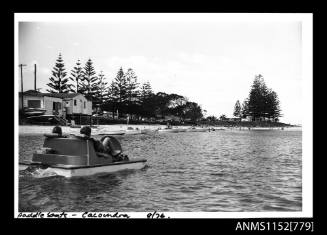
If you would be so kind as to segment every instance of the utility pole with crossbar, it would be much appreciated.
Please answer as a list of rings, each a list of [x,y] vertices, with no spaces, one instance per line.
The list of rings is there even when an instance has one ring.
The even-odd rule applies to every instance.
[[[23,66],[28,66],[25,64],[19,64],[19,65],[21,72],[21,95],[22,109],[22,113],[24,113],[24,107],[23,92]]]

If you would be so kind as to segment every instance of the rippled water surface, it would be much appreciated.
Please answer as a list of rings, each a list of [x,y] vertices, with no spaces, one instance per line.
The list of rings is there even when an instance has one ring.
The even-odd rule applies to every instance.
[[[151,211],[155,210],[164,211],[182,211],[186,212],[211,211],[223,212],[228,211],[301,211],[302,205],[301,161],[302,155],[302,131],[277,130],[259,131],[224,130],[220,131],[200,133],[173,133],[142,135],[127,135],[118,137],[122,144],[124,152],[128,154],[130,158],[137,157],[147,158],[147,167],[141,170],[116,172],[112,174],[73,178],[69,179],[59,176],[39,177],[37,173],[20,172],[19,183],[19,211]],[[43,135],[21,135],[19,139],[19,147],[20,159],[31,159],[33,151],[43,145]]]

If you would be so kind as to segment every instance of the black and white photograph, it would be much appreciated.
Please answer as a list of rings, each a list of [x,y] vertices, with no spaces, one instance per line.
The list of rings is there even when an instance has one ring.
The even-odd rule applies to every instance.
[[[22,217],[59,217],[64,215],[70,218],[200,218],[313,217],[312,162],[312,14],[308,13],[44,13],[15,13],[15,158],[15,217]]]

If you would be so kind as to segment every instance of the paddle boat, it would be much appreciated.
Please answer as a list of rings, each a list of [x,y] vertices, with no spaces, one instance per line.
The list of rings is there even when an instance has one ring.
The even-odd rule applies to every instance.
[[[147,160],[145,159],[130,159],[122,153],[122,148],[118,140],[111,136],[105,136],[101,138],[100,142],[106,141],[110,148],[110,153],[97,152],[95,146],[95,140],[91,138],[87,138],[78,136],[70,136],[70,137],[54,134],[45,134],[45,138],[43,146],[40,150],[38,150],[33,154],[32,161],[19,163],[20,171],[29,168],[38,167],[55,173],[55,174],[67,177],[84,176],[100,173],[109,173],[122,170],[135,169],[140,169],[144,167]]]

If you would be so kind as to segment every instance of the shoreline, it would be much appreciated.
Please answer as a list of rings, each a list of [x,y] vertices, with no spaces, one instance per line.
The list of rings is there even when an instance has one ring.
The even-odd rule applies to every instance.
[[[118,124],[115,124],[111,125],[99,125],[98,128],[92,128],[92,134],[96,135],[98,130],[104,130],[109,132],[112,131],[116,131],[127,130],[127,127],[138,128],[141,130],[144,129],[156,130],[156,129],[165,127],[165,125],[134,125]],[[53,128],[56,125],[19,125],[19,135],[40,135],[51,133]],[[61,126],[63,134],[79,134],[80,128],[72,128],[68,126]]]
[[[151,130],[164,129],[167,125],[153,124],[134,124],[130,125],[122,124],[114,124],[112,125],[99,125],[98,128],[92,128],[92,134],[97,136],[97,132],[101,130],[102,131],[104,130],[109,132],[114,131],[126,131],[128,126],[134,129],[138,128],[139,130],[146,129]],[[267,130],[281,130],[284,128],[283,130],[302,130],[302,127],[258,127],[236,126],[229,127],[219,126],[204,126],[204,128],[212,128],[218,131],[220,130],[235,131],[244,131]],[[54,125],[19,125],[19,135],[41,135],[51,133]],[[80,128],[72,128],[68,126],[61,126],[63,134],[79,134]],[[172,126],[175,128],[189,128],[192,126],[188,126],[182,125],[184,126]]]

